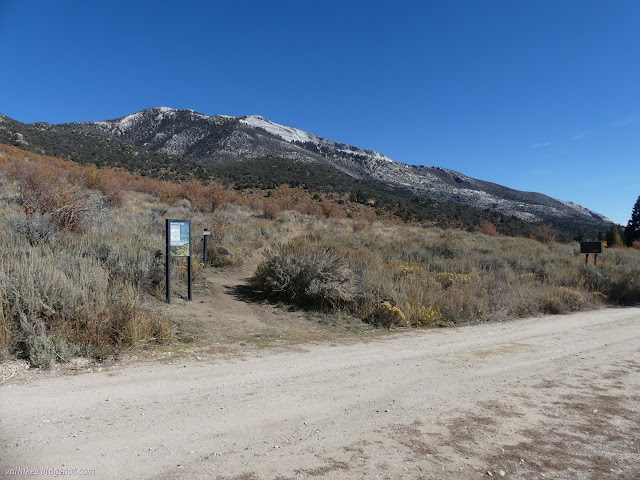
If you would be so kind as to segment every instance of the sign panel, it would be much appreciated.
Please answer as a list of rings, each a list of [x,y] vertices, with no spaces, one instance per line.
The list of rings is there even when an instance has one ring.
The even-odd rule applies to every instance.
[[[171,220],[169,223],[169,239],[170,253],[172,257],[186,257],[190,256],[190,221],[177,221]]]
[[[603,241],[580,241],[580,253],[587,254],[601,254],[603,250]]]

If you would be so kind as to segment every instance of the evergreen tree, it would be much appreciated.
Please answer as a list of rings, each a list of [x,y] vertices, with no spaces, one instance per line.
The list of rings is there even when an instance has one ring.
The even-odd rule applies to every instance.
[[[635,240],[640,240],[640,196],[639,196],[633,208],[631,218],[624,232],[625,235],[626,245],[631,246]]]
[[[623,247],[625,242],[623,241],[624,233],[620,225],[613,224],[610,229],[606,234],[605,238],[607,245],[607,247],[612,248],[619,247]]]

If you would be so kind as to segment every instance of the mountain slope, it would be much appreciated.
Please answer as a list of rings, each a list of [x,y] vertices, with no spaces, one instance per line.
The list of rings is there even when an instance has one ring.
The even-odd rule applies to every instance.
[[[393,160],[377,152],[332,141],[298,129],[277,124],[261,116],[233,117],[224,115],[208,116],[189,110],[175,110],[164,107],[156,107],[115,120],[62,125],[58,128],[87,131],[116,138],[150,150],[189,157],[199,162],[216,162],[271,156],[305,162],[316,162],[334,167],[355,178],[373,180],[411,190],[415,194],[424,195],[439,201],[460,203],[498,211],[531,222],[540,223],[550,218],[582,220],[586,222],[605,223],[610,222],[606,217],[570,202],[560,201],[539,193],[517,191],[496,184],[475,179],[445,168],[407,165]]]
[[[114,120],[54,125],[43,123],[25,125],[5,117],[0,117],[0,141],[18,145],[23,144],[39,150],[45,136],[48,154],[60,155],[59,150],[68,151],[65,156],[85,162],[113,164],[156,176],[218,176],[223,172],[228,179],[240,186],[266,186],[282,182],[285,167],[293,176],[288,183],[314,185],[319,175],[342,185],[337,191],[353,192],[357,188],[404,198],[420,203],[429,199],[440,204],[459,204],[512,216],[531,224],[549,224],[566,231],[605,229],[611,223],[606,217],[572,203],[554,199],[543,194],[519,191],[473,178],[445,168],[408,165],[393,160],[377,152],[326,139],[293,127],[280,125],[260,116],[233,117],[225,115],[207,116],[191,110],[176,110],[164,107],[155,107]],[[69,145],[73,145],[73,152],[68,153]]]

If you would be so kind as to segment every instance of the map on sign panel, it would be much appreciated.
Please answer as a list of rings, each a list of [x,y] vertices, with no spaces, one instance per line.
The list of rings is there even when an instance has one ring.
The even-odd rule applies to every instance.
[[[170,221],[169,223],[170,253],[172,257],[185,257],[190,255],[190,221]]]

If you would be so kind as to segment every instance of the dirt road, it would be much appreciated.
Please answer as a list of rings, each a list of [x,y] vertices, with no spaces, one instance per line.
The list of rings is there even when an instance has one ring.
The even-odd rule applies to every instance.
[[[11,475],[14,468],[88,469],[99,479],[283,479],[306,478],[347,479],[472,479],[487,478],[640,479],[640,308],[614,309],[460,328],[404,333],[354,345],[314,345],[302,350],[221,359],[190,360],[177,363],[148,362],[73,375],[33,375],[14,378],[0,385],[0,467],[5,478],[27,478],[31,475]]]

